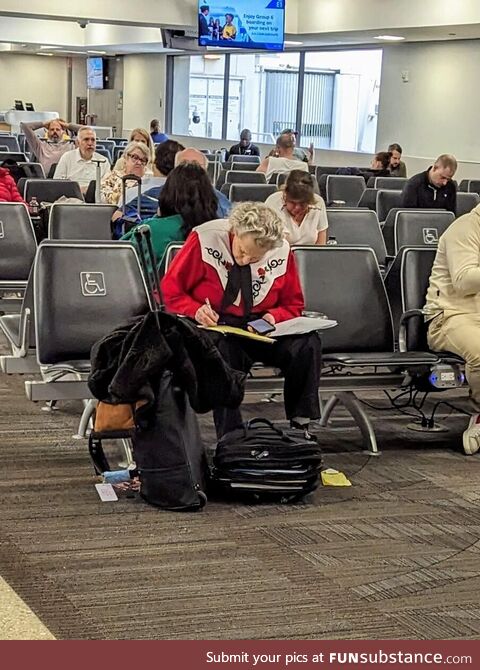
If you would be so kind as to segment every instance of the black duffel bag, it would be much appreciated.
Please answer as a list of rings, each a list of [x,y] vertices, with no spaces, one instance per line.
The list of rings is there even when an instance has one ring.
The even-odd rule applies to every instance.
[[[214,459],[213,480],[218,490],[247,496],[257,501],[278,499],[283,502],[292,502],[315,490],[318,484],[322,460],[321,451],[316,441],[298,430],[282,430],[266,419],[256,418],[225,434],[218,442]]]
[[[134,457],[139,472],[141,497],[151,504],[164,509],[175,511],[194,511],[202,509],[207,501],[205,492],[207,484],[208,474],[205,450],[200,433],[197,418],[189,403],[186,392],[174,386],[171,372],[166,372],[161,376],[154,422],[147,428],[137,428],[132,437]]]

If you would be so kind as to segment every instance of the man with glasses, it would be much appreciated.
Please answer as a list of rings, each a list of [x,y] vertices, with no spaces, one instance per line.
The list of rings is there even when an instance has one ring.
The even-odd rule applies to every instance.
[[[82,191],[86,191],[90,182],[96,178],[96,174],[97,160],[100,164],[101,179],[110,171],[110,164],[103,156],[95,152],[96,144],[96,133],[91,127],[83,127],[78,131],[77,142],[77,148],[73,151],[65,153],[60,159],[56,168],[54,176],[55,179],[68,179],[78,182]]]
[[[448,154],[438,156],[433,166],[429,167],[427,171],[418,174],[410,178],[403,188],[400,207],[405,208],[434,208],[447,210],[456,214],[456,186],[452,180],[457,169],[457,162],[455,156]]]

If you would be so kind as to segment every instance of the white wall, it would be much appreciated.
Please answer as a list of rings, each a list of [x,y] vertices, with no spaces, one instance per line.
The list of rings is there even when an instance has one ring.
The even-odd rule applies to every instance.
[[[400,142],[406,154],[413,156],[434,157],[442,153],[451,153],[463,160],[480,161],[479,106],[478,82],[480,78],[479,40],[471,41],[430,44],[406,44],[385,48],[383,57],[377,142],[377,147],[382,149],[392,142]],[[402,83],[401,71],[408,71],[409,83]]]
[[[124,87],[123,110],[123,134],[126,138],[134,127],[142,127],[149,128],[150,121],[154,118],[160,119],[160,128],[164,129],[165,102],[166,57],[161,55],[133,55],[124,57]]]
[[[0,53],[0,110],[7,110],[13,107],[15,99],[20,99],[26,102],[32,102],[37,111],[57,111],[62,118],[69,116],[69,104],[67,110],[67,59],[59,57],[45,57],[33,55]]]

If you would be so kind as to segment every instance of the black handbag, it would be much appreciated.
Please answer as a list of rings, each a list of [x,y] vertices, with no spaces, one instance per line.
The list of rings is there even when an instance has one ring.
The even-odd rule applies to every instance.
[[[321,451],[316,441],[305,436],[300,430],[282,430],[266,419],[256,418],[225,434],[218,442],[214,459],[213,480],[218,490],[232,494],[246,495],[258,501],[264,500],[279,499],[283,502],[292,502],[315,490],[318,484],[322,460]]]

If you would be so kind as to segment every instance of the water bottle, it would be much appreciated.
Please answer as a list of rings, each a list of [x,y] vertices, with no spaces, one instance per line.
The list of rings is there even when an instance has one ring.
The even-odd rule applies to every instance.
[[[29,205],[29,211],[31,216],[38,216],[40,207],[37,199],[34,195],[30,200]]]
[[[327,241],[327,245],[337,245],[337,240],[335,236],[329,236]]]

